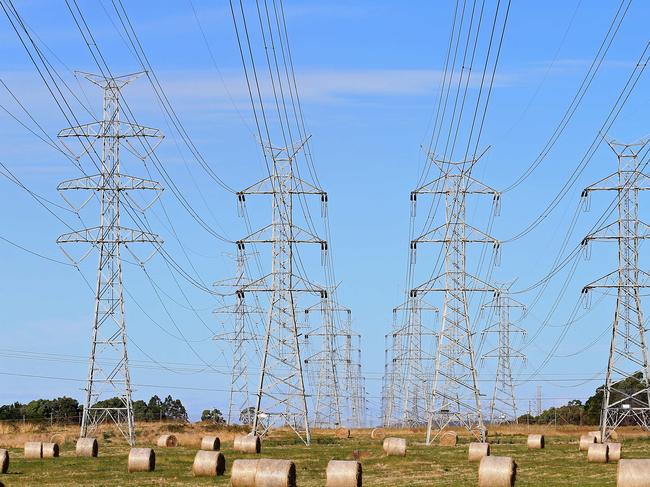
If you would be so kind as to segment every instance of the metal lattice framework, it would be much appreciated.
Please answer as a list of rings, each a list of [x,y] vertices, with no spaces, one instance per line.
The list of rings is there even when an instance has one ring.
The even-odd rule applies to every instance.
[[[310,282],[294,272],[294,246],[301,244],[314,244],[320,246],[322,253],[327,252],[327,242],[309,231],[294,224],[293,201],[297,195],[316,195],[324,205],[328,198],[324,191],[298,177],[294,171],[294,159],[307,141],[303,142],[296,147],[277,148],[265,147],[272,162],[272,175],[237,193],[240,204],[244,204],[247,195],[270,195],[272,199],[272,223],[236,242],[241,253],[247,244],[271,244],[272,272],[239,288],[239,293],[260,292],[269,293],[269,307],[267,324],[263,339],[259,386],[257,390],[256,410],[252,431],[256,435],[265,435],[273,424],[290,427],[307,446],[311,439],[306,393],[297,316],[297,295],[301,293],[318,294],[322,298],[327,298],[327,290]]]
[[[438,337],[432,393],[428,415],[426,442],[430,444],[444,429],[451,425],[463,426],[481,441],[485,441],[485,429],[481,404],[467,294],[477,292],[496,292],[493,286],[466,272],[466,244],[492,245],[496,253],[499,247],[499,241],[466,223],[466,199],[468,195],[492,195],[495,212],[498,207],[500,193],[471,177],[472,169],[478,159],[460,162],[441,161],[431,157],[432,162],[440,168],[441,176],[410,193],[414,206],[418,195],[442,195],[445,203],[445,223],[428,231],[411,242],[411,249],[414,254],[419,243],[435,243],[443,245],[444,259],[444,272],[410,291],[412,297],[433,292],[444,292],[442,317]]]
[[[249,356],[255,352],[259,355],[259,336],[255,331],[263,321],[263,312],[256,298],[253,305],[247,303],[245,294],[236,291],[251,281],[246,272],[247,253],[241,252],[236,255],[237,270],[236,277],[215,283],[219,293],[223,297],[234,297],[235,303],[225,303],[214,311],[214,314],[225,319],[223,332],[213,338],[217,341],[230,344],[232,360],[231,380],[229,394],[227,418],[227,424],[238,424],[242,421],[248,424],[252,424],[252,413],[249,418],[241,416],[249,414],[250,403],[249,372]]]
[[[497,334],[497,346],[482,355],[481,360],[496,359],[497,363],[493,393],[490,404],[490,423],[500,423],[517,422],[517,407],[515,391],[512,376],[512,360],[521,360],[526,364],[526,357],[518,350],[512,346],[511,339],[513,335],[521,335],[525,337],[526,331],[511,322],[511,313],[513,309],[525,310],[525,306],[509,296],[507,289],[499,289],[490,303],[483,305],[482,310],[492,310],[497,322],[486,327],[481,333],[483,338],[490,334]]]
[[[305,332],[305,344],[309,355],[304,361],[314,394],[314,413],[313,426],[321,428],[335,428],[345,424],[359,428],[364,424],[365,406],[365,396],[362,376],[360,370],[360,336],[352,330],[352,310],[337,303],[331,298],[335,293],[330,289],[327,298],[305,310],[305,325],[309,331]],[[315,314],[319,315],[318,326],[312,329],[309,324],[309,317]],[[317,338],[315,344],[312,338]]]
[[[341,346],[342,330],[337,329],[337,314],[342,308],[335,304],[331,298],[331,290],[318,304],[305,310],[305,322],[308,327],[308,317],[316,312],[320,315],[320,324],[315,328],[305,333],[305,341],[307,349],[311,348],[310,339],[315,338],[319,343],[314,345],[315,350],[303,361],[310,372],[314,393],[313,425],[317,428],[335,428],[341,426],[346,418],[342,414],[344,400],[341,393],[342,378],[341,374],[345,372]]]
[[[618,170],[583,191],[582,196],[586,198],[593,191],[616,191],[618,216],[614,222],[605,225],[584,238],[583,245],[587,246],[592,240],[615,241],[618,245],[618,269],[583,287],[584,294],[594,289],[615,290],[617,296],[606,379],[603,390],[604,394],[601,416],[601,430],[603,441],[607,441],[614,430],[626,420],[633,422],[650,431],[650,394],[648,354],[641,304],[640,289],[650,287],[650,274],[639,269],[639,240],[650,238],[650,226],[638,219],[639,191],[650,189],[650,177],[638,170],[638,153],[648,143],[647,139],[633,144],[625,144],[610,140],[606,141],[618,158]]]
[[[135,436],[131,386],[128,360],[121,260],[121,249],[132,243],[152,243],[157,247],[163,242],[154,234],[121,226],[121,197],[128,197],[128,192],[136,190],[150,190],[160,194],[161,186],[156,182],[122,174],[120,170],[120,148],[122,144],[139,157],[146,158],[163,137],[158,130],[120,121],[120,97],[122,88],[142,73],[113,78],[82,73],[88,80],[103,89],[103,119],[98,122],[64,129],[58,135],[61,139],[75,138],[82,143],[82,154],[100,151],[93,144],[101,140],[101,173],[63,182],[58,187],[59,191],[76,190],[88,190],[96,193],[100,202],[100,223],[98,227],[80,230],[63,235],[57,240],[58,244],[88,242],[99,252],[91,348],[80,437],[91,436],[98,426],[107,421],[114,422],[130,444],[135,445]],[[147,149],[142,153],[134,143],[136,139],[154,139],[155,143],[139,140]],[[119,403],[103,407],[99,401],[119,397]],[[135,203],[130,197],[127,201],[131,207]]]
[[[391,334],[387,336],[387,366],[384,399],[384,427],[414,427],[426,424],[429,410],[429,401],[431,397],[435,342],[436,336],[434,326],[438,309],[424,301],[419,295],[408,298],[405,302],[393,309],[393,326]]]

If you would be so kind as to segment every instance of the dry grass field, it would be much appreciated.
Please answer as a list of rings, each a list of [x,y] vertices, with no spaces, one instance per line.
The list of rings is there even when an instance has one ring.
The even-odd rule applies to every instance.
[[[37,427],[28,425],[0,429],[0,447],[9,448],[11,457],[9,473],[0,477],[6,487],[23,486],[122,486],[229,485],[231,461],[247,456],[232,451],[232,440],[237,431],[216,430],[199,425],[146,424],[138,426],[138,446],[153,446],[156,451],[156,471],[151,473],[127,473],[126,466],[128,451],[122,440],[109,429],[99,435],[100,458],[76,458],[74,451],[76,428],[65,429]],[[422,431],[408,430],[389,431],[389,435],[407,437],[409,446],[406,458],[383,456],[381,441],[370,439],[370,430],[353,430],[351,439],[338,439],[329,431],[315,431],[313,446],[306,448],[285,432],[277,431],[263,443],[262,457],[293,459],[297,467],[298,485],[302,487],[323,487],[325,483],[325,468],[330,459],[353,459],[356,450],[362,461],[365,486],[477,486],[478,464],[467,462],[467,444],[470,438],[462,432],[457,447],[424,446]],[[516,426],[490,431],[492,455],[513,456],[518,464],[516,485],[521,487],[616,486],[616,464],[587,464],[585,452],[578,452],[577,438],[589,429],[572,427],[561,428]],[[192,462],[202,435],[215,434],[220,436],[227,463],[226,475],[218,478],[193,478],[191,471]],[[634,429],[622,431],[623,458],[650,458],[650,437]],[[23,458],[22,445],[26,440],[49,441],[53,439],[61,444],[61,456],[55,459],[27,460]],[[527,433],[545,433],[548,442],[544,450],[528,451],[525,443]],[[156,436],[170,430],[179,438],[179,447],[166,449],[155,447]]]

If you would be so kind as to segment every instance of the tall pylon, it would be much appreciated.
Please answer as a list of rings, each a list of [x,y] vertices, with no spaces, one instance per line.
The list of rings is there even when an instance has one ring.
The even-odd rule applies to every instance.
[[[403,303],[393,309],[393,326],[389,341],[387,365],[390,369],[386,375],[388,379],[384,409],[384,427],[417,427],[427,423],[430,395],[431,397],[435,339],[436,335],[434,328],[438,309],[424,301],[420,295],[410,297]]]
[[[650,431],[650,393],[648,353],[640,295],[640,289],[650,287],[650,275],[639,268],[639,240],[650,238],[650,226],[638,218],[639,191],[650,190],[650,177],[639,170],[638,155],[650,140],[646,139],[632,144],[626,144],[611,140],[606,141],[617,157],[618,163],[617,171],[583,190],[582,195],[585,199],[594,191],[616,191],[617,219],[586,236],[582,243],[586,248],[592,240],[614,241],[618,242],[618,268],[583,288],[584,295],[593,289],[616,290],[617,295],[606,378],[603,390],[603,399],[600,424],[603,441],[607,441],[618,426],[628,420]]]
[[[511,339],[513,335],[526,336],[526,330],[512,323],[511,311],[516,308],[525,312],[525,306],[509,296],[507,289],[501,288],[496,293],[491,302],[482,306],[482,310],[491,310],[497,321],[484,329],[481,333],[483,339],[490,334],[497,334],[497,346],[482,355],[481,360],[496,359],[497,363],[494,386],[490,406],[490,423],[511,423],[517,421],[517,407],[516,398],[512,375],[512,360],[522,360],[525,365],[526,359],[525,355],[512,346]]]
[[[305,365],[313,371],[312,375],[313,389],[315,390],[313,418],[313,425],[317,428],[335,428],[340,427],[345,419],[343,412],[343,400],[341,387],[343,384],[344,358],[341,352],[345,352],[341,343],[344,333],[338,326],[337,314],[341,311],[351,311],[341,307],[332,300],[333,291],[329,291],[326,296],[321,299],[318,305],[305,309],[306,324],[310,315],[317,311],[320,316],[320,322],[317,327],[305,333],[305,341],[309,344],[309,339],[315,337],[320,342],[315,346],[316,350],[304,360]]]
[[[81,73],[88,80],[103,89],[103,117],[101,121],[63,129],[58,135],[61,139],[75,138],[81,142],[83,150],[77,157],[92,151],[101,159],[100,173],[63,182],[57,187],[62,193],[69,190],[88,190],[97,193],[100,204],[100,225],[65,234],[56,239],[59,244],[88,242],[99,251],[91,348],[80,436],[89,437],[102,422],[113,421],[131,446],[135,444],[135,435],[131,384],[128,360],[121,260],[121,249],[125,248],[130,252],[129,243],[150,243],[157,247],[163,243],[158,236],[145,231],[128,228],[121,225],[122,196],[127,198],[126,205],[132,209],[138,205],[127,193],[136,190],[151,190],[157,194],[146,206],[150,206],[163,189],[157,182],[122,174],[120,168],[120,148],[123,144],[126,149],[142,159],[146,158],[163,138],[160,131],[120,120],[121,89],[141,75],[140,73],[118,77],[110,77]],[[99,401],[119,397],[119,404],[104,405]],[[140,152],[134,142],[139,138],[145,151]],[[101,150],[93,146],[96,140],[101,140]],[[153,143],[141,139],[154,139]],[[91,200],[91,196],[81,206]]]
[[[411,248],[414,255],[419,243],[437,243],[443,245],[444,261],[444,272],[410,291],[411,297],[432,292],[444,292],[443,310],[437,345],[432,393],[428,415],[426,443],[430,444],[444,429],[451,425],[463,426],[480,441],[485,441],[486,437],[479,389],[468,300],[468,293],[479,292],[495,292],[495,287],[466,272],[466,247],[468,243],[492,245],[497,254],[500,242],[466,222],[466,199],[468,195],[491,195],[493,199],[493,209],[497,213],[500,193],[471,177],[472,168],[481,156],[468,161],[456,162],[439,160],[430,155],[430,159],[440,168],[441,176],[419,187],[411,193],[411,200],[414,207],[419,194],[442,195],[445,203],[445,223],[428,231],[411,242]]]
[[[305,386],[297,315],[297,293],[307,293],[320,295],[321,299],[327,298],[327,290],[310,282],[305,278],[294,272],[294,247],[299,244],[317,244],[323,253],[327,253],[327,242],[311,232],[294,224],[293,198],[300,195],[314,195],[320,197],[322,206],[326,204],[327,194],[319,188],[297,177],[294,170],[295,158],[308,140],[305,140],[295,147],[278,148],[270,146],[265,147],[272,163],[270,176],[237,193],[240,205],[245,204],[246,195],[272,195],[272,223],[236,242],[241,253],[247,244],[271,244],[272,268],[270,273],[241,287],[239,293],[258,292],[270,293],[268,319],[263,341],[259,385],[256,395],[256,410],[252,431],[256,435],[265,435],[270,427],[277,424],[291,428],[305,444],[309,445],[311,440],[308,410],[308,401]]]
[[[215,336],[214,340],[230,344],[232,359],[231,381],[229,393],[228,408],[226,420],[229,425],[241,423],[252,424],[253,415],[250,411],[251,401],[249,382],[249,356],[256,352],[259,357],[259,336],[256,332],[262,322],[263,311],[259,306],[257,298],[253,305],[247,303],[245,294],[236,291],[250,282],[246,269],[249,255],[244,252],[239,252],[236,257],[236,277],[215,283],[217,293],[223,297],[234,295],[235,303],[226,303],[214,310],[214,314],[225,319],[224,332]]]

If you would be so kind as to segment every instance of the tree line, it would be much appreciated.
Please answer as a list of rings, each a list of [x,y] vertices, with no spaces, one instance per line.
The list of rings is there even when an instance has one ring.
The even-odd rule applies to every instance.
[[[529,414],[525,414],[519,417],[517,423],[522,424],[550,424],[595,425],[599,424],[604,395],[602,387],[596,390],[595,394],[588,398],[584,404],[579,400],[571,400],[564,406],[548,408],[536,416]],[[644,388],[642,372],[638,372],[616,384],[616,388],[611,391],[611,401],[617,401]],[[621,424],[625,425],[634,423],[633,418],[628,418]],[[637,407],[644,402],[643,396],[636,399]]]
[[[36,399],[25,404],[18,402],[0,406],[0,420],[18,420],[39,421],[48,420],[60,423],[78,423],[84,407],[75,399],[64,396],[54,399]],[[139,421],[154,421],[169,420],[188,421],[188,414],[180,399],[175,399],[169,394],[164,400],[155,394],[146,402],[142,400],[133,401],[134,420]],[[100,401],[93,407],[123,407],[123,402],[117,396],[106,400]]]

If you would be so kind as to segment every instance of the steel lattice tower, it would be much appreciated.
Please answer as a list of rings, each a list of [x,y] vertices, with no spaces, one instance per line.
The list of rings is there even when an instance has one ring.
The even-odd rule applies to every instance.
[[[444,259],[444,272],[412,290],[409,294],[413,297],[435,291],[444,293],[443,309],[436,353],[432,395],[428,417],[426,443],[430,444],[448,425],[462,425],[481,441],[485,441],[485,432],[477,374],[468,302],[468,292],[495,292],[494,287],[466,271],[466,247],[468,243],[491,244],[497,252],[500,242],[466,222],[465,208],[467,195],[492,195],[495,209],[500,197],[498,192],[471,177],[472,168],[479,158],[462,162],[441,161],[431,157],[432,161],[440,168],[441,176],[413,191],[410,196],[413,204],[417,202],[417,195],[423,194],[442,195],[445,203],[445,223],[425,233],[411,242],[412,252],[416,252],[418,243],[438,243],[443,245]]]
[[[650,431],[650,394],[648,354],[640,297],[640,289],[650,287],[650,274],[640,269],[638,247],[640,239],[650,238],[650,226],[638,219],[638,203],[639,191],[650,189],[650,177],[638,170],[638,153],[649,141],[645,140],[632,144],[624,144],[608,139],[608,144],[618,158],[617,171],[584,190],[582,196],[587,198],[592,191],[615,191],[617,196],[618,217],[614,222],[607,224],[585,237],[582,244],[586,246],[593,240],[614,241],[618,242],[618,269],[583,287],[583,294],[593,289],[616,290],[617,298],[613,326],[601,417],[601,431],[603,442],[608,440],[614,430],[626,420],[630,420]]]
[[[329,291],[320,301],[317,308],[312,307],[305,310],[306,318],[316,310],[320,315],[320,324],[318,328],[308,332],[305,336],[306,343],[312,337],[317,337],[321,343],[317,352],[310,355],[304,362],[309,368],[315,366],[313,385],[315,392],[313,425],[318,428],[335,428],[341,426],[344,418],[342,414],[342,406],[340,369],[343,369],[344,359],[341,355],[339,348],[343,330],[338,329],[336,322],[336,314],[341,310],[346,310],[335,304],[331,298],[333,292]]]
[[[58,238],[58,244],[78,242],[90,243],[99,250],[99,257],[90,359],[80,436],[85,437],[91,435],[98,425],[106,421],[114,422],[130,444],[135,445],[135,436],[131,386],[128,361],[121,259],[121,249],[132,243],[151,243],[158,247],[162,242],[156,235],[140,230],[136,230],[121,226],[121,198],[134,190],[151,190],[160,195],[161,186],[156,182],[122,174],[120,168],[120,147],[123,143],[127,149],[144,160],[162,139],[162,134],[157,130],[119,120],[121,89],[142,73],[113,78],[81,73],[90,81],[103,89],[103,119],[97,122],[64,129],[57,135],[61,138],[76,138],[82,143],[83,153],[98,152],[94,145],[97,140],[101,141],[101,165],[99,174],[66,181],[57,186],[59,191],[76,190],[89,190],[97,193],[100,204],[100,226],[65,234]],[[118,396],[121,405],[107,407],[95,406],[100,401]],[[138,138],[146,149],[144,155],[138,152],[133,141]],[[135,201],[130,197],[127,202],[128,207],[135,205]],[[144,139],[157,140],[153,145]]]
[[[429,313],[436,315],[439,311],[416,295],[410,297],[403,303],[393,309],[393,330],[391,334],[387,361],[389,369],[384,409],[384,425],[388,427],[395,426],[414,427],[426,424],[432,385],[431,378],[433,370],[433,357],[432,352],[436,335],[433,331],[433,319],[427,328],[425,322]],[[427,347],[426,339],[431,339],[432,343]]]
[[[237,242],[240,252],[249,243],[263,243],[271,245],[272,261],[271,273],[241,287],[239,293],[254,292],[265,292],[270,294],[267,326],[264,337],[260,377],[252,433],[264,435],[273,424],[278,422],[290,428],[308,445],[311,440],[307,401],[296,311],[298,293],[317,293],[323,298],[327,298],[327,291],[294,273],[294,247],[298,244],[315,244],[320,246],[322,252],[327,252],[327,242],[312,233],[294,224],[293,201],[297,195],[318,195],[323,205],[327,200],[327,194],[317,187],[298,178],[294,172],[295,158],[306,142],[294,147],[279,148],[265,147],[272,162],[272,175],[237,193],[240,204],[244,204],[247,195],[272,195],[272,223]]]
[[[516,399],[512,376],[512,361],[516,359],[526,361],[525,356],[511,345],[511,337],[515,334],[526,335],[526,331],[511,322],[511,309],[518,309],[525,310],[525,306],[510,297],[506,289],[499,289],[491,302],[483,305],[482,309],[493,310],[497,322],[485,328],[482,332],[482,337],[492,333],[497,334],[497,347],[488,351],[482,355],[481,360],[490,359],[497,359],[497,365],[493,392],[490,404],[490,423],[517,422],[517,412]]]
[[[248,356],[252,351],[250,345],[255,345],[255,351],[259,352],[259,337],[252,331],[261,321],[262,311],[257,301],[253,307],[246,302],[245,294],[236,291],[251,282],[247,275],[246,266],[248,255],[241,251],[236,257],[237,274],[235,278],[215,283],[218,288],[225,287],[236,292],[226,291],[223,296],[234,294],[235,304],[225,304],[214,311],[215,315],[229,317],[228,322],[229,330],[214,337],[215,340],[231,343],[232,357],[231,383],[229,393],[227,420],[227,424],[236,424],[242,419],[240,415],[250,407],[249,374],[248,368],[249,360]],[[247,330],[247,320],[252,320],[251,327]],[[253,415],[246,420],[251,424]]]

